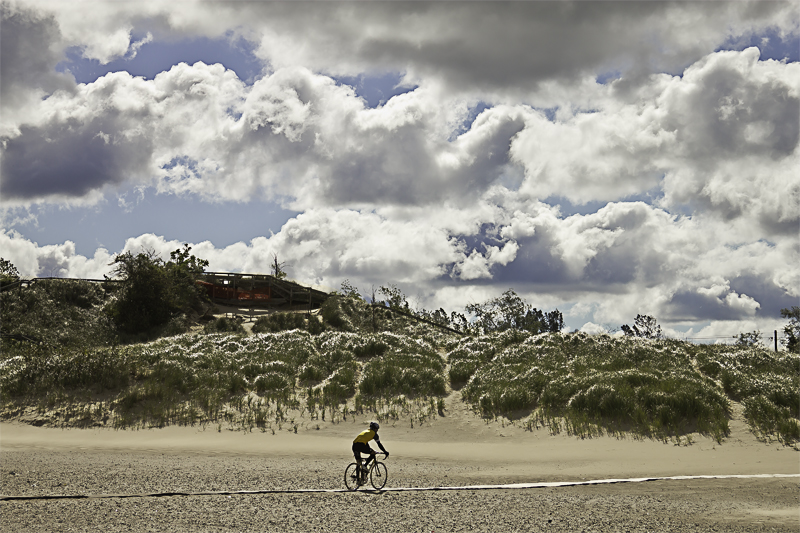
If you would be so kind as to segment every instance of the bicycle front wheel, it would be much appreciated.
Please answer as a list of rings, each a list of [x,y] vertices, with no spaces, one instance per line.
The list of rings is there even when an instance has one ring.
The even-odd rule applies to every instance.
[[[346,468],[344,478],[345,485],[347,489],[351,491],[356,490],[359,486],[358,472],[357,470],[358,466],[356,462],[349,464]]]
[[[381,490],[385,486],[388,479],[388,472],[387,468],[384,463],[376,462],[370,473],[370,480],[373,487],[377,490]]]

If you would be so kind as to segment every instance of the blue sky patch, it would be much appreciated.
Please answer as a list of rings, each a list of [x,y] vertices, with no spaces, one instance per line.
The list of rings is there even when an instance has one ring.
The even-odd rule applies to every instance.
[[[201,37],[174,41],[155,41],[143,44],[134,58],[118,58],[102,66],[96,59],[87,59],[82,56],[82,48],[74,47],[67,50],[67,60],[57,64],[56,71],[63,72],[69,69],[78,83],[91,83],[110,72],[127,71],[133,76],[141,76],[147,79],[152,79],[158,74],[181,62],[191,65],[199,61],[209,64],[221,63],[228,69],[233,70],[241,80],[251,85],[261,74],[265,66],[253,53],[255,46],[244,38],[234,39],[223,37],[214,39]],[[131,42],[140,41],[145,36],[134,34]]]
[[[128,204],[128,209],[121,209],[115,196],[109,195],[105,201],[92,208],[65,208],[34,206],[30,210],[37,220],[5,226],[23,234],[40,245],[62,244],[68,240],[75,242],[77,254],[93,257],[96,248],[103,247],[113,252],[122,249],[126,239],[146,233],[153,233],[169,240],[196,243],[209,240],[218,248],[279,232],[288,219],[297,216],[298,212],[287,210],[275,202],[225,202],[215,203],[203,202],[192,196],[178,196],[171,194],[156,194],[151,188],[145,191],[142,198],[136,190],[131,189],[120,195]],[[92,235],[87,239],[78,237]]]
[[[772,28],[763,33],[732,37],[727,40],[723,45],[716,49],[716,51],[731,50],[740,51],[753,46],[757,47],[761,52],[760,58],[762,61],[770,59],[780,61],[785,59],[790,63],[797,62],[800,58],[800,34],[787,35],[784,39],[781,37],[776,28]]]
[[[376,108],[381,106],[388,102],[392,97],[411,92],[417,88],[416,86],[400,86],[404,73],[391,72],[386,74],[374,75],[370,75],[364,74],[352,77],[332,77],[337,83],[350,86],[355,90],[356,95],[364,99],[367,103],[367,108]]]

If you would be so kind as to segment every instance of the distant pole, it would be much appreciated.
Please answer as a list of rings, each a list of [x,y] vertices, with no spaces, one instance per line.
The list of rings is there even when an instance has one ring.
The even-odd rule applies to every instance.
[[[774,348],[775,352],[778,352],[778,343],[777,334],[777,330],[774,330],[774,337],[773,335],[774,341]]]

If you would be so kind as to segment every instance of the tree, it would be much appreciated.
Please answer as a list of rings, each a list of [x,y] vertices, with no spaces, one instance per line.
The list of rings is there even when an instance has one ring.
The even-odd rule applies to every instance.
[[[190,254],[192,248],[186,243],[184,243],[184,248],[176,250],[170,253],[170,261],[167,265],[174,269],[182,275],[195,275],[202,274],[209,264],[208,260],[200,259]]]
[[[511,328],[520,329],[526,329],[524,325],[529,325],[535,321],[536,317],[529,314],[530,308],[520,296],[512,289],[508,289],[500,296],[479,304],[469,304],[465,307],[466,311],[474,315],[476,324],[485,332],[496,331],[504,331]]]
[[[547,331],[555,333],[560,332],[564,327],[564,322],[562,313],[558,309],[554,309],[556,310],[546,313],[546,323]]]
[[[790,322],[784,326],[783,330],[787,338],[783,342],[786,346],[788,351],[795,353],[800,353],[800,306],[793,306],[790,308],[781,309],[781,316],[784,318],[789,318]]]
[[[110,307],[109,313],[119,329],[132,334],[141,333],[165,324],[173,317],[200,305],[205,295],[195,282],[196,276],[202,273],[209,262],[190,255],[191,247],[184,243],[184,248],[173,251],[170,255],[171,260],[166,263],[151,250],[134,255],[130,252],[116,255],[112,263],[114,276],[122,279],[122,286],[118,297]]]
[[[397,286],[393,284],[387,287],[382,285],[378,290],[378,293],[384,296],[387,299],[383,302],[391,308],[408,312],[409,312],[409,304],[405,296],[401,290],[396,287]]]
[[[114,268],[112,272],[114,276],[122,279],[122,286],[117,298],[110,307],[110,316],[120,330],[133,334],[147,331],[156,326],[165,324],[171,317],[174,311],[170,299],[170,283],[162,260],[155,255],[154,250],[134,255],[130,251],[116,256],[111,264]]]
[[[341,284],[341,295],[348,298],[362,299],[360,294],[357,288],[346,278]]]
[[[631,336],[654,339],[657,338],[663,338],[663,333],[660,325],[658,325],[656,320],[654,317],[647,315],[637,315],[634,326],[622,325],[621,329],[627,336]]]
[[[471,328],[469,322],[464,314],[453,311],[450,316],[450,327],[460,332],[469,333]]]
[[[15,282],[19,279],[19,273],[16,267],[9,261],[1,257],[0,258],[0,284],[7,284]]]
[[[195,283],[197,276],[203,273],[209,264],[208,260],[200,259],[189,253],[193,249],[185,242],[183,249],[178,249],[170,253],[170,261],[165,264],[166,271],[170,279],[171,289],[173,293],[171,296],[176,307],[180,309],[191,307],[196,307],[201,300],[205,299],[204,294]]]
[[[283,279],[287,277],[287,273],[283,269],[288,266],[285,262],[280,262],[276,253],[272,253],[273,261],[270,266],[272,274],[272,276],[278,279]]]
[[[762,334],[760,331],[756,330],[756,331],[745,333],[741,333],[737,336],[733,337],[736,338],[735,345],[740,346],[745,346],[750,347],[755,346],[761,344]]]
[[[536,333],[548,331],[547,324],[547,319],[544,312],[541,311],[534,307],[529,307],[522,321],[519,326],[519,329]]]
[[[500,296],[479,304],[470,304],[466,306],[467,312],[475,316],[475,325],[485,332],[513,329],[528,331],[534,334],[544,332],[557,332],[564,328],[563,316],[558,309],[545,313],[529,305],[512,289],[508,289]]]

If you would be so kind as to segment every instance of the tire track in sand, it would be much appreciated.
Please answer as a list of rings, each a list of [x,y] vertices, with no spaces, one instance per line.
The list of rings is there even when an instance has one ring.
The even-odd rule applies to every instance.
[[[379,491],[375,490],[350,491],[346,489],[275,489],[232,491],[167,492],[128,494],[39,495],[17,496],[0,496],[0,501],[42,500],[132,498],[154,498],[184,496],[248,495],[259,494],[289,494],[322,493],[369,492],[377,493],[390,492],[454,491],[499,490],[511,490],[566,487],[578,486],[646,482],[655,481],[712,479],[756,479],[779,478],[800,478],[800,474],[753,474],[751,475],[702,475],[608,479],[577,481],[476,485],[427,487],[395,487],[385,488]]]

